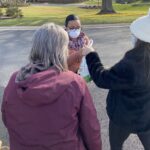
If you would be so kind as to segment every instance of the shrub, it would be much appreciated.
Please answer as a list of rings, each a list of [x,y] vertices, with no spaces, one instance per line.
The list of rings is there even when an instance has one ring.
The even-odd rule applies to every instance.
[[[24,1],[26,0],[0,0],[0,7],[8,7],[6,8],[11,7],[21,7],[28,6],[31,4]]]
[[[9,7],[10,6],[9,2],[5,1],[3,2],[1,2],[1,7]]]
[[[17,7],[8,7],[6,10],[6,16],[11,17],[16,17],[14,18],[19,17],[23,17],[23,15],[21,9],[20,9]]]

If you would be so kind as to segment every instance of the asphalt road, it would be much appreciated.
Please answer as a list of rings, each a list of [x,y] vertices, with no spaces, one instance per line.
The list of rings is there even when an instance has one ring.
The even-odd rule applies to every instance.
[[[13,72],[17,70],[28,62],[28,57],[30,50],[32,38],[35,29],[30,28],[30,30],[27,28],[15,28],[11,29],[7,28],[1,28],[0,31],[0,101],[1,101],[4,89],[7,83],[10,76]],[[103,26],[93,26],[84,28],[84,30],[88,36],[94,40],[94,46],[96,50],[99,54],[101,58],[103,63],[108,67],[110,67],[121,59],[126,51],[130,49],[132,46],[130,42],[130,34],[128,26],[120,27],[116,27],[112,26],[112,27],[107,26],[106,28]],[[103,150],[109,150],[108,125],[108,118],[106,112],[106,100],[107,90],[100,89],[95,86],[93,82],[88,85],[92,95],[94,99],[94,101],[97,111],[100,123],[101,123],[101,129],[103,145]],[[124,146],[124,150],[141,150],[143,149],[136,135],[131,135],[125,143]],[[6,131],[3,125],[0,116],[0,139],[6,144],[8,144],[8,136]]]

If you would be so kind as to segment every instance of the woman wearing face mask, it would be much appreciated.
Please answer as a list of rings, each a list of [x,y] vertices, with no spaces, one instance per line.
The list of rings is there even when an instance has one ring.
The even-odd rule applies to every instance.
[[[109,132],[110,144],[111,150],[122,150],[122,146],[124,142],[129,136],[132,133],[137,134],[140,140],[143,145],[145,150],[150,150],[150,12],[149,15],[140,18],[136,20],[131,24],[130,28],[131,32],[134,36],[132,37],[132,41],[134,45],[134,48],[127,52],[123,58],[123,59],[109,69],[105,69],[98,55],[92,47],[87,47],[83,50],[83,54],[85,54],[90,74],[93,80],[98,87],[102,88],[109,89],[109,93],[107,97],[107,112],[110,120],[109,127]]]
[[[82,53],[81,49],[85,46],[83,45],[87,45],[89,40],[87,36],[86,36],[84,32],[82,32],[81,27],[81,23],[79,17],[75,15],[71,14],[66,17],[65,24],[66,30],[68,34],[69,38],[69,46],[68,44],[69,49],[69,53],[68,64],[69,70],[73,71],[73,72],[77,73],[82,59]]]

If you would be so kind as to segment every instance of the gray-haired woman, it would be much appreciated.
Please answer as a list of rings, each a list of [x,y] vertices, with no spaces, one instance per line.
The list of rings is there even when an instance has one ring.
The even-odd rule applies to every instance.
[[[3,122],[8,130],[10,139],[10,150],[82,150],[101,150],[101,145],[100,128],[95,109],[93,104],[92,99],[84,80],[77,75],[67,70],[68,44],[69,40],[66,31],[58,25],[52,24],[46,24],[39,28],[35,33],[32,48],[30,55],[30,63],[21,69],[20,71],[13,74],[5,90],[2,107]]]

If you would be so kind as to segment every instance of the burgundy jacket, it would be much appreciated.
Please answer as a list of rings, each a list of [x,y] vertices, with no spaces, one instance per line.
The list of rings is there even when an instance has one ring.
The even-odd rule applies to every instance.
[[[17,83],[15,81],[17,72],[13,74],[5,90],[3,99],[2,108],[2,113],[3,121],[5,125],[8,130],[10,139],[10,150],[101,150],[101,141],[99,121],[98,122],[96,111],[93,104],[92,99],[85,82],[81,77],[77,75],[70,71],[63,72],[59,73],[56,69],[52,68],[48,70],[38,73],[31,76],[24,81]]]

